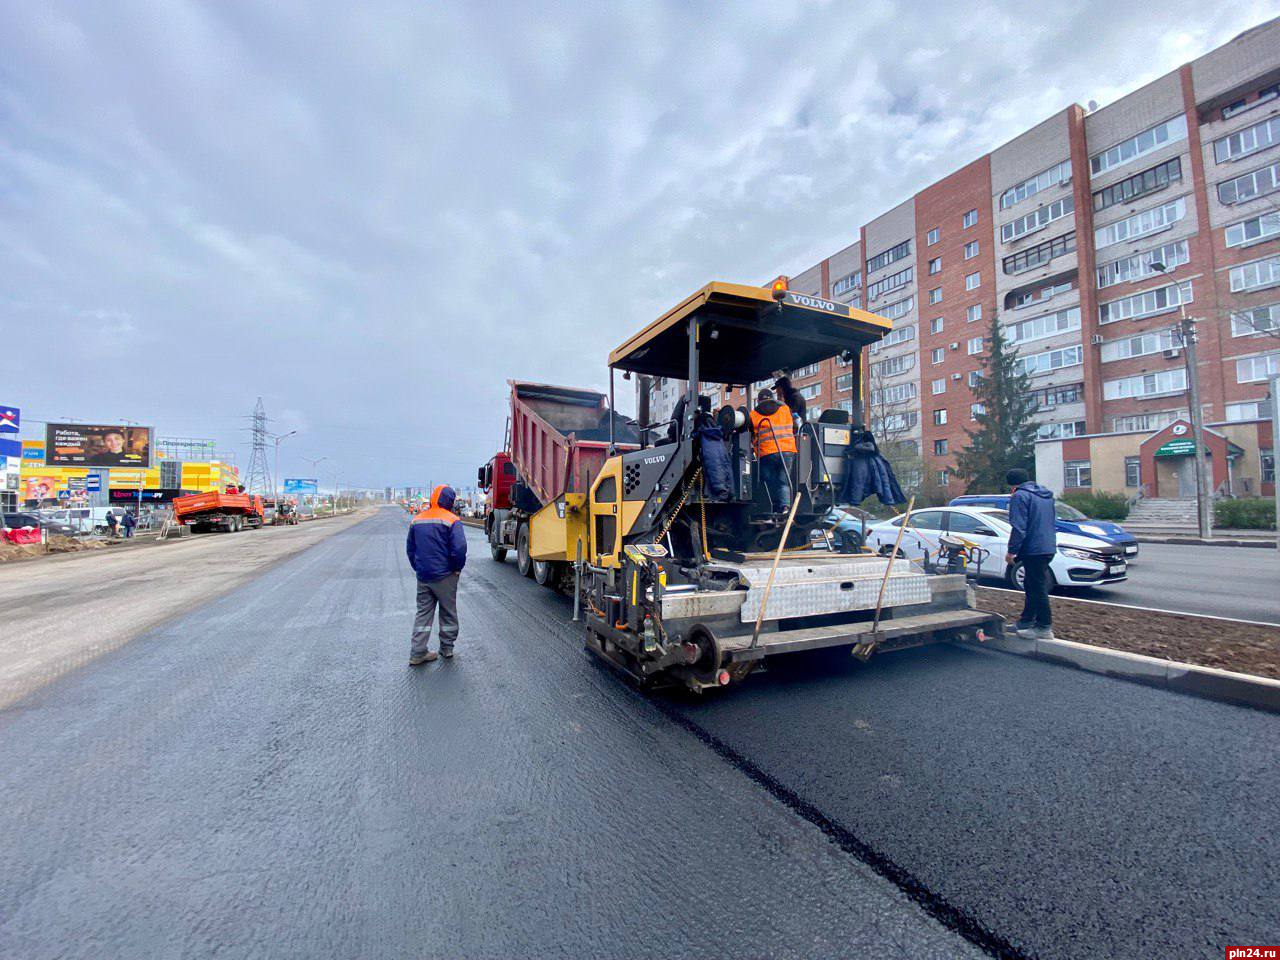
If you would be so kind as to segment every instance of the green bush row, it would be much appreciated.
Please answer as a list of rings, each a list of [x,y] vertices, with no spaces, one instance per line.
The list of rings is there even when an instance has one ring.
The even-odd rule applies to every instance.
[[[1063,494],[1059,499],[1073,507],[1092,519],[1115,521],[1122,521],[1127,518],[1129,511],[1127,499],[1124,494],[1103,492],[1085,493],[1072,492]]]
[[[1274,499],[1249,498],[1247,499],[1225,499],[1216,501],[1214,505],[1214,526],[1225,529],[1249,529],[1272,530],[1276,529],[1276,516]]]

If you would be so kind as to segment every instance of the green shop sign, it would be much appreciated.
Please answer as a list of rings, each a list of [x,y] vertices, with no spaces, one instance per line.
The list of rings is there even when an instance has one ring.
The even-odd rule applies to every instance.
[[[1159,447],[1153,455],[1157,457],[1195,455],[1195,441],[1191,438],[1171,439]]]

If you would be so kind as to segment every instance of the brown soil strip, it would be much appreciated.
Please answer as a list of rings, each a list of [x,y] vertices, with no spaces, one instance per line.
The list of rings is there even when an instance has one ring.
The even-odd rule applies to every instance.
[[[1059,638],[1132,653],[1272,678],[1280,680],[1280,627],[1248,624],[1186,614],[1159,612],[1120,606],[1084,602],[1071,598],[1051,597],[1055,636]],[[1017,594],[984,588],[978,588],[978,607],[1001,614],[1012,624],[1021,612],[1022,598]]]

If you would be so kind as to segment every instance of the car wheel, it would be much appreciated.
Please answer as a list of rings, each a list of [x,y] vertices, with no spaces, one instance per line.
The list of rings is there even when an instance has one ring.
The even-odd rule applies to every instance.
[[[1011,589],[1021,592],[1025,592],[1025,570],[1023,564],[1019,561],[1015,561],[1015,563],[1009,566],[1006,571],[1005,578]],[[1046,584],[1047,592],[1051,593],[1057,588],[1058,584],[1052,569],[1047,569],[1046,574]]]

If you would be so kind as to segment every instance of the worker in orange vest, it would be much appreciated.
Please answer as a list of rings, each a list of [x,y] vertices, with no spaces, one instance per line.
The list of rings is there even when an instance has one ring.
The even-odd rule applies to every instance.
[[[775,400],[772,390],[762,389],[758,393],[756,406],[750,411],[750,419],[761,476],[775,513],[789,512],[792,494],[790,479],[797,450],[792,413],[788,406]]]

